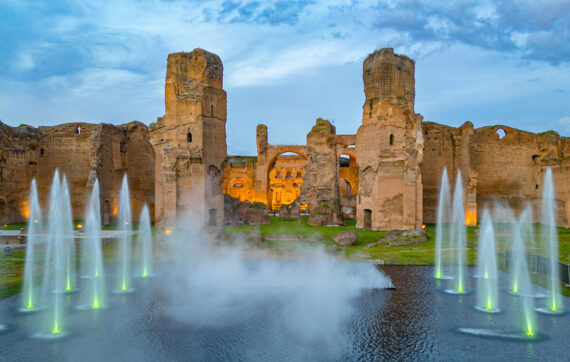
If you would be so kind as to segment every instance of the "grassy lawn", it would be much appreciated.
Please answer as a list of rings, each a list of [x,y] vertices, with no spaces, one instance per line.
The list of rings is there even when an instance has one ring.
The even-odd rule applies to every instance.
[[[241,232],[246,234],[252,230],[259,230],[264,240],[264,244],[268,249],[281,250],[295,250],[322,247],[328,248],[336,245],[333,241],[333,236],[342,231],[353,230],[358,234],[358,239],[355,245],[348,247],[337,246],[335,254],[356,261],[383,260],[385,264],[424,265],[432,265],[434,260],[435,238],[435,224],[429,224],[425,227],[429,239],[424,242],[392,247],[384,244],[367,249],[363,248],[367,244],[376,242],[385,236],[385,232],[357,229],[354,220],[347,221],[345,226],[330,227],[308,225],[308,216],[302,216],[300,224],[297,219],[280,219],[276,217],[271,217],[271,223],[267,225],[251,226],[229,226],[225,228],[230,237],[234,237]],[[11,256],[5,256],[0,252],[0,299],[16,294],[20,291],[23,275],[25,251],[14,251]],[[560,261],[570,264],[570,229],[558,228],[559,240]],[[477,249],[477,227],[467,227],[467,260],[469,265],[475,265]],[[116,243],[110,243],[103,246],[104,263],[113,263],[117,262]],[[303,235],[307,240],[265,240],[266,235]],[[496,241],[499,252],[509,248],[509,236],[498,236]],[[24,224],[9,224],[2,229],[17,230],[25,226]],[[540,229],[537,224],[535,228],[535,240],[539,240],[540,234]],[[162,234],[163,230],[152,227],[153,235]],[[160,244],[155,242],[156,255],[160,254]],[[564,295],[570,295],[570,288],[564,288]],[[543,280],[536,280],[536,284],[544,284]],[[133,229],[137,230],[137,225],[133,224]],[[39,251],[39,260],[43,260]],[[76,226],[82,221],[75,221]]]

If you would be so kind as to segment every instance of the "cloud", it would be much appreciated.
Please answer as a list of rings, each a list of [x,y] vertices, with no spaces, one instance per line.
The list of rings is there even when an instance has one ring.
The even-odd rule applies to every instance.
[[[549,118],[550,129],[561,116],[569,113],[562,90],[567,89],[570,54],[570,0],[528,1],[505,0],[436,2],[427,0],[337,0],[319,1],[169,0],[79,1],[3,0],[0,5],[0,118],[11,123],[53,124],[65,121],[100,121],[117,123],[137,119],[148,123],[164,113],[163,86],[167,53],[201,47],[220,55],[224,63],[225,87],[229,94],[228,136],[229,149],[255,151],[255,141],[231,133],[249,129],[254,132],[256,122],[295,122],[296,130],[279,132],[286,139],[303,139],[317,116],[328,116],[345,132],[355,132],[360,122],[362,101],[361,63],[365,56],[378,48],[390,46],[416,60],[417,109],[430,120],[444,122],[501,118],[523,128],[529,123],[541,125],[540,118]],[[535,107],[539,102],[548,110],[547,116]]]
[[[407,35],[410,42],[436,42],[443,46],[455,43],[473,45],[485,49],[516,53],[523,58],[548,62],[552,64],[570,61],[570,0],[529,1],[513,0],[505,0],[496,2],[467,0],[450,2],[436,2],[424,0],[404,0],[392,2],[382,2],[376,7],[378,19],[376,26],[382,29],[395,29]]]
[[[567,116],[560,118],[557,123],[559,124],[559,125],[563,130],[563,134],[570,136],[570,116]]]

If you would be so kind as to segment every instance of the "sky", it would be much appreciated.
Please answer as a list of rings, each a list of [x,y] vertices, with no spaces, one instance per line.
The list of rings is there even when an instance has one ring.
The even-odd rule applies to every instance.
[[[396,53],[409,56],[416,61],[416,112],[424,115],[424,120],[458,126],[469,120],[477,127],[500,124],[535,132],[553,130],[570,137],[570,0],[439,1],[435,0],[370,1],[342,0],[317,1],[299,0],[228,1],[190,0],[100,0],[96,1],[38,0],[0,0],[0,120],[7,124],[53,125],[67,122],[124,123],[136,120],[149,124],[164,114],[164,85],[167,54],[199,47],[220,55],[224,65],[224,87],[228,95],[227,142],[229,154],[256,155],[255,126],[261,122],[269,127],[269,142],[273,144],[303,144],[317,116],[334,122],[338,134],[354,134],[361,123],[363,102],[362,61],[378,48],[393,47]]]

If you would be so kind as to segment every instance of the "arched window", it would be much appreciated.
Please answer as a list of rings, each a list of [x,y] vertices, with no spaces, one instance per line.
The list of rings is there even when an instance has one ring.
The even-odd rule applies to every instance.
[[[81,129],[78,125],[78,127],[76,127],[76,134],[80,134],[81,133]]]
[[[497,135],[498,133],[499,139],[503,139],[505,137],[506,133],[504,129],[500,128],[496,130]]]
[[[43,156],[45,152],[44,148],[41,148],[40,151],[40,156]]]
[[[389,141],[390,145],[393,145],[394,141],[394,137],[393,134],[390,134]]]
[[[214,115],[214,107],[215,106],[211,105],[210,109],[211,113],[210,111],[211,115],[212,118]]]
[[[192,142],[192,135],[189,131],[187,134],[187,142],[190,143]]]

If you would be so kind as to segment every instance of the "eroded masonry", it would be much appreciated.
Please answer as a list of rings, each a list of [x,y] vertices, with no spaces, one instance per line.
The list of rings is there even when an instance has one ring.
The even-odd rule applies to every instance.
[[[66,174],[70,184],[75,218],[82,220],[87,196],[96,177],[100,179],[103,220],[107,224],[115,220],[121,176],[127,173],[132,193],[134,216],[147,203],[157,224],[166,228],[190,220],[203,225],[269,223],[269,213],[290,218],[307,211],[311,225],[339,225],[354,218],[358,227],[380,230],[399,229],[416,229],[435,220],[441,174],[446,167],[454,184],[458,169],[462,171],[465,196],[465,224],[474,225],[483,208],[503,202],[520,211],[529,201],[538,216],[545,168],[552,167],[556,186],[556,217],[559,226],[570,227],[570,139],[553,131],[535,134],[503,126],[475,128],[469,121],[458,129],[426,121],[414,109],[415,88],[414,61],[389,49],[381,49],[368,56],[363,64],[364,99],[362,121],[355,124],[355,134],[338,135],[332,123],[320,118],[307,128],[307,142],[303,145],[273,145],[268,142],[269,127],[259,124],[256,130],[257,156],[227,155],[226,141],[227,95],[223,88],[223,65],[219,56],[200,49],[187,53],[175,53],[168,56],[165,89],[165,115],[149,126],[137,122],[121,125],[71,123],[53,127],[7,126],[0,123],[0,223],[23,222],[28,216],[27,196],[31,179],[37,178],[42,206],[46,204],[51,178],[56,167]]]

